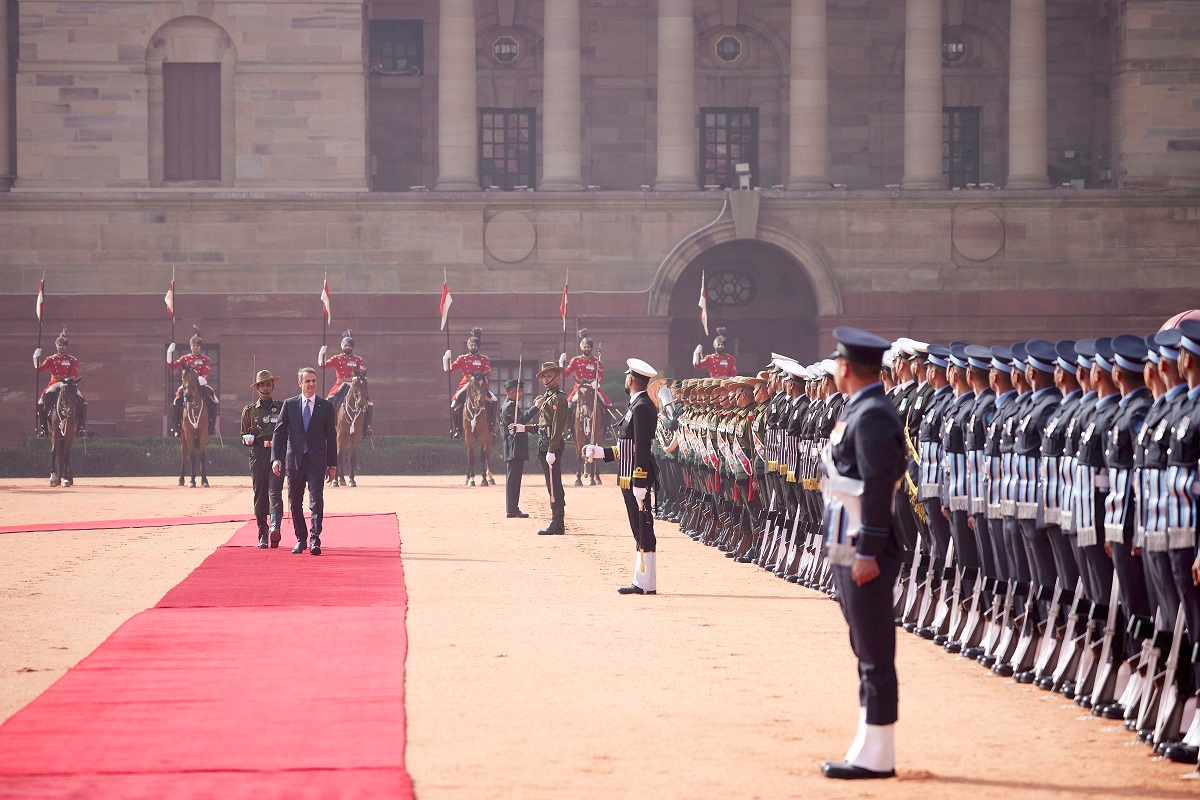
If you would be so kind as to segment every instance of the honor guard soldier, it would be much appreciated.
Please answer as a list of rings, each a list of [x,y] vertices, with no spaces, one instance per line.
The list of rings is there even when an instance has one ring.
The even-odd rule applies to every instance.
[[[703,357],[703,346],[698,344],[693,356],[693,366],[697,369],[707,370],[709,378],[724,378],[737,376],[736,358],[726,353],[727,336],[725,328],[717,328],[717,334],[713,341],[714,353]]]
[[[443,357],[443,367],[446,372],[462,371],[463,375],[451,398],[452,417],[454,426],[452,434],[455,438],[462,437],[462,409],[466,399],[467,387],[473,376],[477,374],[482,374],[490,378],[490,361],[488,357],[480,353],[482,329],[473,327],[472,334],[466,341],[467,353],[460,355],[451,362],[451,351],[447,350]],[[489,389],[485,401],[488,417],[489,427],[493,427],[495,422],[496,404],[497,399]]]
[[[893,618],[893,590],[900,567],[902,546],[893,515],[893,495],[906,467],[902,423],[878,379],[883,352],[891,345],[887,340],[856,328],[840,327],[832,331],[838,347],[834,377],[840,392],[849,398],[821,457],[827,472],[825,488],[828,550],[837,597],[849,626],[851,645],[859,662],[861,704],[858,734],[842,761],[822,763],[823,776],[840,779],[888,778],[894,776],[894,728],[898,715],[898,685],[895,667],[895,628]]]
[[[249,460],[252,479],[254,512],[258,527],[258,549],[277,548],[281,538],[283,476],[274,474],[271,468],[272,437],[284,402],[273,397],[274,384],[279,378],[271,375],[270,370],[259,370],[251,387],[257,391],[258,400],[244,407],[241,417],[241,434],[244,445],[249,448]]]
[[[318,367],[324,369],[334,368],[336,381],[326,396],[332,403],[335,415],[349,391],[353,379],[358,375],[365,377],[367,366],[364,359],[353,352],[355,344],[351,330],[345,330],[340,344],[343,351],[326,359],[326,345],[321,347],[318,354]],[[373,436],[372,422],[373,402],[368,400],[364,421],[363,435],[368,438]]]
[[[574,376],[575,383],[568,397],[569,415],[569,424],[573,428],[575,421],[575,413],[580,385],[582,384],[590,385],[598,394],[599,400],[606,410],[612,403],[600,387],[604,374],[603,365],[599,358],[593,357],[593,342],[588,334],[588,330],[585,328],[578,331],[581,354],[574,356],[564,367],[563,378]]]
[[[521,389],[520,380],[513,378],[505,382],[506,399],[500,409],[500,420],[504,434],[504,459],[506,467],[506,478],[505,489],[507,518],[528,518],[528,514],[521,511],[519,507],[519,499],[524,467],[528,457],[528,436],[525,425],[537,416],[539,410],[536,406],[527,410],[523,413],[519,413],[519,401]]]
[[[651,449],[656,430],[657,412],[653,401],[646,392],[648,384],[658,372],[641,359],[627,359],[626,390],[631,397],[628,411],[618,426],[616,446],[606,448],[592,444],[585,448],[584,457],[601,458],[606,462],[617,461],[619,481],[636,547],[637,553],[632,584],[618,588],[619,594],[656,595],[656,540],[654,532],[654,520],[648,501],[648,494],[655,481],[656,472]]]
[[[211,376],[211,359],[203,353],[203,342],[198,327],[193,325],[194,334],[189,341],[190,352],[177,360],[173,358],[176,347],[174,341],[168,346],[166,359],[169,370],[176,370],[186,366],[196,372],[201,388],[201,393],[208,410],[208,435],[214,435],[219,414],[219,397],[209,383]],[[172,432],[175,437],[180,436],[183,407],[183,386],[177,389],[173,403],[173,417]]]
[[[62,386],[62,382],[69,379],[78,380],[80,376],[78,359],[68,354],[68,340],[65,327],[55,341],[56,353],[39,362],[43,351],[39,348],[35,349],[33,356],[33,365],[38,373],[49,372],[50,378],[38,401],[37,407],[38,425],[35,434],[38,438],[47,438],[49,411],[50,407],[56,403]],[[87,404],[82,393],[77,391],[78,400],[77,413],[77,437],[84,440],[90,437],[85,427],[87,411]]]
[[[563,452],[567,418],[566,397],[560,386],[563,368],[553,362],[543,362],[536,376],[543,384],[544,392],[538,401],[539,423],[528,425],[516,423],[509,427],[513,433],[531,432],[540,433],[539,454],[548,493],[551,499],[552,522],[545,528],[538,531],[538,535],[562,535],[565,531],[564,521],[565,499],[561,475],[561,459]]]

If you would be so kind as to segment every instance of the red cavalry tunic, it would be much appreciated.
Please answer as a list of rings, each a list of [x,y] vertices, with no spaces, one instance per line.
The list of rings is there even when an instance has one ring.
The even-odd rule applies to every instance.
[[[189,353],[172,362],[168,365],[171,370],[179,369],[185,365],[190,367],[202,378],[207,382],[209,380],[211,372],[211,359],[205,354],[193,355]]]
[[[709,377],[733,377],[737,375],[736,359],[730,355],[719,355],[714,353],[706,356],[697,364],[697,369],[705,369],[709,372]]]
[[[603,366],[599,359],[589,356],[577,355],[569,363],[563,373],[564,377],[573,375],[576,381],[568,398],[568,402],[575,402],[580,382],[589,383],[593,381],[599,382],[603,380],[604,373]],[[599,389],[599,396],[606,405],[612,405],[603,391]]]
[[[449,372],[460,370],[464,373],[459,385],[450,396],[453,400],[470,380],[472,375],[482,373],[490,377],[490,361],[488,357],[482,354],[474,355],[467,353],[457,357],[450,366]]]
[[[55,384],[68,378],[79,379],[78,360],[74,356],[53,354],[45,358],[36,371],[40,373],[50,371],[50,376],[47,386],[43,389],[41,396]]]
[[[343,385],[351,382],[357,371],[366,372],[367,367],[364,359],[356,355],[347,355],[343,353],[338,353],[326,359],[325,363],[321,365],[321,369],[335,368],[336,380],[327,397],[333,397]]]

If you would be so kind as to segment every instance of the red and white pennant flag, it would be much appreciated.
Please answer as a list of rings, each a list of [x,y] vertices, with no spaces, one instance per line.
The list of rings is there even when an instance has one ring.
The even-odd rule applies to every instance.
[[[328,286],[327,276],[326,276],[320,298],[323,308],[323,312],[326,322],[331,321],[330,298],[330,294]]]
[[[174,299],[174,269],[173,271],[172,278],[169,284],[169,287],[164,297],[164,301],[170,318],[174,320],[174,307],[173,303]]]
[[[44,306],[44,275],[39,284],[39,290],[36,302],[36,313],[39,323],[42,321]]]
[[[444,330],[447,322],[449,312],[453,299],[451,294],[448,289],[448,280],[444,269],[444,280],[439,307],[439,311],[441,322],[439,330]]]
[[[562,320],[563,332],[565,333],[567,328],[566,328],[568,297],[568,292],[569,270],[568,270],[564,279],[564,287],[560,307],[560,313]]]
[[[699,300],[698,305],[701,311],[701,319],[704,329],[706,337],[709,332],[708,324],[707,301],[706,289],[704,272],[702,270],[702,275]]]

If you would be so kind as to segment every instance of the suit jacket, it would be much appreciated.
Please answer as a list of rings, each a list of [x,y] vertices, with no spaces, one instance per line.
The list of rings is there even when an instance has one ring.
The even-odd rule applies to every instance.
[[[529,434],[525,432],[510,434],[507,427],[515,422],[523,424],[530,424],[537,418],[539,411],[537,406],[525,409],[521,414],[521,420],[516,420],[517,407],[515,402],[506,398],[500,409],[500,422],[503,435],[503,456],[505,461],[527,461],[529,457],[528,439]]]
[[[617,434],[618,439],[632,440],[631,488],[649,487],[654,485],[657,471],[652,452],[652,445],[657,427],[658,411],[653,401],[646,392],[641,392],[631,403],[625,416],[618,425]],[[604,462],[611,462],[619,458],[619,445],[605,448]]]
[[[318,395],[313,397],[313,408],[307,433],[303,423],[302,394],[285,400],[273,434],[272,443],[272,460],[282,461],[286,469],[291,471],[300,469],[305,442],[312,461],[316,466],[337,467],[337,443],[335,414],[331,403]]]

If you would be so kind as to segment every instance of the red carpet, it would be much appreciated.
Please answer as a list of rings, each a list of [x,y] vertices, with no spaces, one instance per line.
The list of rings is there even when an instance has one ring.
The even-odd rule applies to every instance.
[[[153,608],[131,618],[94,652],[0,728],[0,798],[384,798],[413,797],[404,762],[405,734],[404,685],[406,597],[395,514],[328,518],[320,557],[292,555],[287,537],[278,550],[257,550],[254,524],[246,525]]]
[[[106,530],[158,527],[253,521],[253,514],[237,514],[235,515],[221,515],[135,519],[41,523],[34,523],[11,526],[0,526],[0,534],[32,532]],[[326,515],[327,519],[348,516],[365,516],[361,514],[336,514]],[[290,523],[291,515],[285,511],[284,519]]]

